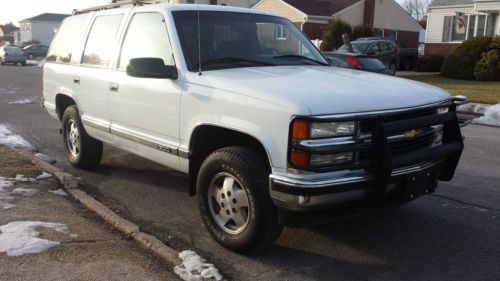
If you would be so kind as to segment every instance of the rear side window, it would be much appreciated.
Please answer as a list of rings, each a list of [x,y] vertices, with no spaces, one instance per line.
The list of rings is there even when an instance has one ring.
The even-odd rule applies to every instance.
[[[124,39],[121,53],[119,61],[118,69],[125,70],[131,58],[159,58],[163,59],[165,65],[174,65],[173,56],[166,26],[162,15],[155,13],[138,13],[133,16]]]
[[[86,25],[85,24],[89,14],[83,14],[81,15],[73,16],[66,19],[64,21],[52,42],[46,61],[61,63],[79,63],[79,58],[74,56],[81,44]]]
[[[107,16],[100,16],[95,19],[88,37],[83,56],[83,64],[104,67],[109,67],[112,58],[115,45],[115,41],[118,30],[123,17],[123,15],[109,15]]]

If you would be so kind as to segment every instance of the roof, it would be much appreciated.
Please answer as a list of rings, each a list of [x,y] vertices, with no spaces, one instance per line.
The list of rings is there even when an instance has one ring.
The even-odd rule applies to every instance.
[[[331,16],[336,13],[362,0],[282,0],[285,2],[308,15],[327,16]]]
[[[474,4],[474,0],[433,0],[429,6],[430,7],[448,6],[465,5],[472,5]]]
[[[71,15],[65,14],[48,13],[44,13],[33,17],[22,20],[19,22],[38,21],[47,21],[60,22],[67,17]]]

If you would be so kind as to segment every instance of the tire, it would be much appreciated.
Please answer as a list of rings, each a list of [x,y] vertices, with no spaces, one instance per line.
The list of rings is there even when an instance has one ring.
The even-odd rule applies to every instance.
[[[28,64],[25,62],[20,63],[23,65],[21,66],[26,66]]]
[[[2,66],[5,65],[5,61],[4,63],[3,59],[0,58],[0,63]]]
[[[268,178],[270,171],[269,167],[256,151],[242,147],[226,147],[218,150],[209,155],[202,164],[197,179],[197,188],[199,211],[206,228],[214,239],[222,246],[238,253],[248,253],[263,250],[272,244],[280,236],[283,226],[278,224],[277,210],[270,197],[268,187]],[[227,188],[223,185],[228,181]],[[226,217],[226,224],[223,223]]]
[[[62,128],[64,144],[68,152],[68,161],[74,166],[83,169],[92,169],[99,165],[102,156],[103,146],[102,142],[92,138],[85,132],[76,106],[68,106],[63,115],[62,122]]]
[[[391,62],[389,65],[389,67],[388,71],[389,75],[395,76],[396,75],[397,67],[397,66],[395,62]]]
[[[27,55],[27,58],[31,60],[32,60],[36,57],[34,55],[30,53],[30,54]]]

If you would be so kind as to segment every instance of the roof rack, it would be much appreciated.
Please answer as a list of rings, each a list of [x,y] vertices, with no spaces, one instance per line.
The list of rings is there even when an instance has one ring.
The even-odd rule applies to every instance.
[[[82,9],[79,10],[75,9],[72,12],[73,15],[81,14],[90,12],[94,11],[98,11],[110,9],[119,8],[126,6],[132,5],[133,6],[140,6],[150,4],[160,3],[162,1],[154,1],[148,0],[150,1],[138,0],[132,0],[130,1],[126,1],[114,3],[107,4],[93,7]]]

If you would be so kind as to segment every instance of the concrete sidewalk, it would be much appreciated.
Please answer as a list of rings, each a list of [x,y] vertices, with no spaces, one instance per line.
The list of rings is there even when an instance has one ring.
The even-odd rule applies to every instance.
[[[134,242],[113,231],[111,227],[96,219],[94,215],[74,202],[62,192],[52,193],[60,188],[59,183],[53,177],[45,179],[23,182],[18,176],[18,181],[0,178],[0,278],[0,280],[177,280],[179,279],[150,254],[143,250]],[[16,237],[16,232],[10,238],[4,228],[16,224],[16,222],[37,222],[62,224],[68,228],[56,229],[41,227],[34,229],[39,233],[38,238],[49,240],[53,247],[43,252],[19,255],[19,244],[16,250],[9,242],[19,243],[25,236]],[[17,171],[23,171],[28,178],[33,177],[42,172],[35,167],[30,167],[30,162],[23,158],[18,154],[13,154],[11,149],[0,146],[0,177],[12,178]],[[38,236],[28,231],[25,235]],[[34,242],[41,242],[34,238]]]

